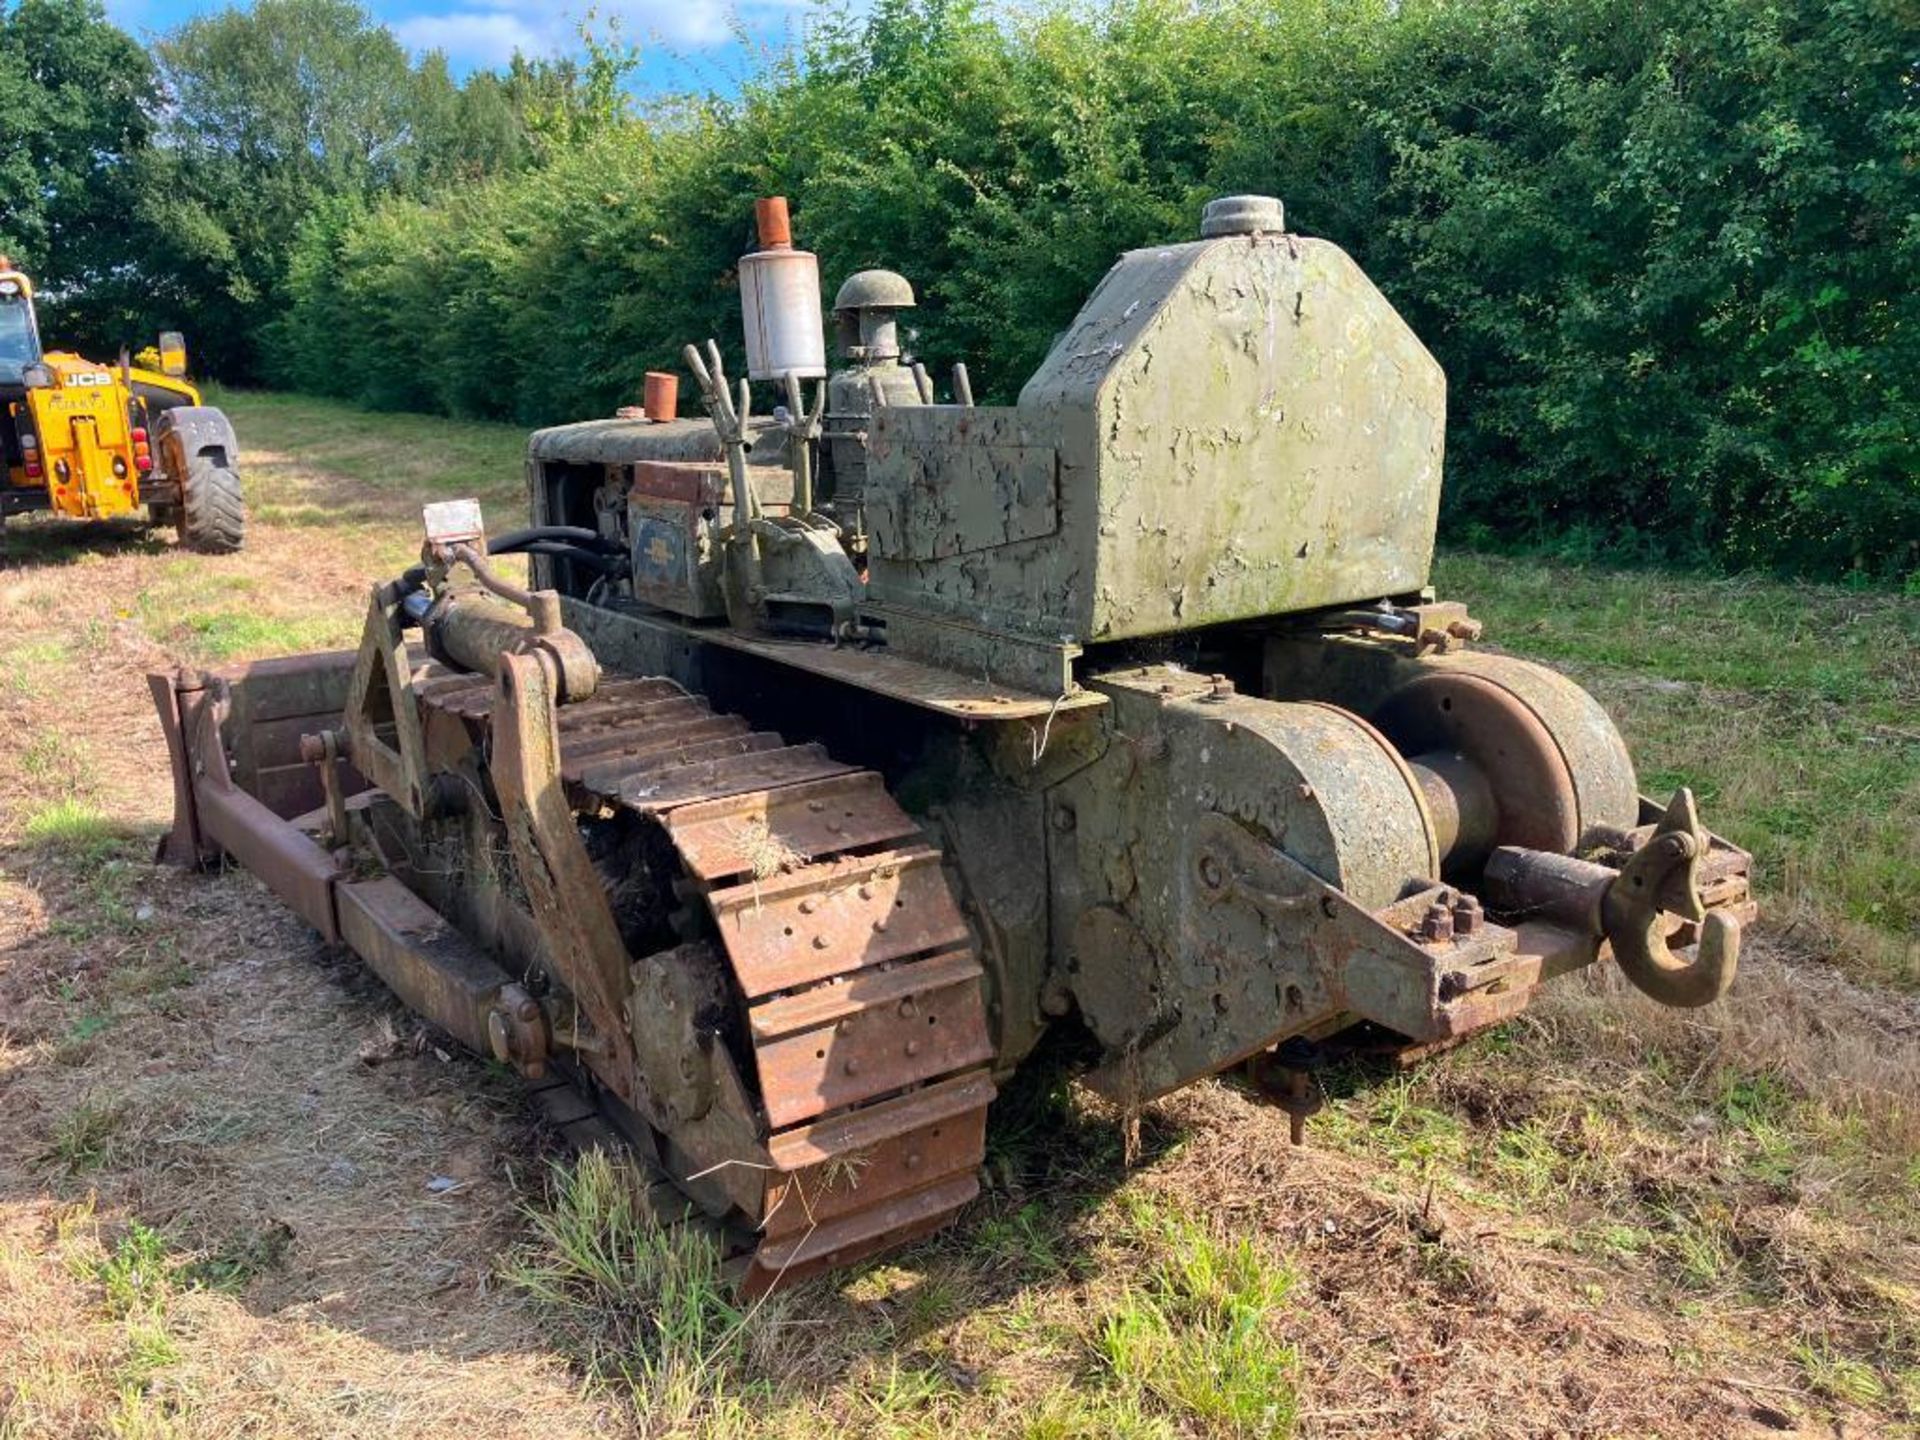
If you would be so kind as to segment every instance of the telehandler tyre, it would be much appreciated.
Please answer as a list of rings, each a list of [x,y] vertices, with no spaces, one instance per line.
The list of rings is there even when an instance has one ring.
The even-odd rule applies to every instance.
[[[222,412],[212,407],[182,407],[162,411],[154,423],[167,471],[177,482],[179,499],[176,507],[169,507],[184,547],[200,553],[219,554],[238,552],[244,542],[246,514],[241,481],[236,467],[237,449],[230,423]]]

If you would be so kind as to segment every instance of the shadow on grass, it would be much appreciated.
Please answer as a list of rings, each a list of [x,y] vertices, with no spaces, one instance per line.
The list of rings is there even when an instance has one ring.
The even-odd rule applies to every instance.
[[[162,553],[175,548],[172,527],[157,527],[145,521],[131,518],[85,521],[45,515],[9,518],[0,534],[0,569],[30,566],[42,568],[77,563],[94,556]]]

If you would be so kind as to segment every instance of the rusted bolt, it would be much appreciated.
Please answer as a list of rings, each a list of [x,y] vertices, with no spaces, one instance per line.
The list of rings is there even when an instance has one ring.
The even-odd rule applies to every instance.
[[[858,1074],[859,1070],[859,1065],[857,1060],[849,1059],[843,1063],[843,1072],[848,1076],[854,1076]]]
[[[828,948],[829,944],[827,937],[823,934],[813,936],[812,945],[815,950],[824,950]]]
[[[1453,906],[1451,912],[1455,934],[1469,937],[1478,930],[1483,919],[1483,909],[1481,903],[1474,895],[1461,894]]]
[[[815,813],[819,813],[825,809],[825,803],[817,799],[812,799],[807,802],[807,807],[810,812]]]
[[[903,1019],[909,1019],[913,1017],[917,1009],[914,999],[910,996],[901,1000],[897,1010],[899,1017]]]
[[[800,900],[798,907],[800,913],[810,915],[818,909],[818,903],[817,898],[813,896],[807,896]]]
[[[1314,799],[1314,789],[1309,783],[1301,782],[1297,789],[1298,797],[1305,802]]]
[[[1421,922],[1420,933],[1425,940],[1434,941],[1450,939],[1454,931],[1453,913],[1446,905],[1436,902],[1429,906]]]
[[[1066,805],[1060,805],[1055,809],[1053,817],[1053,825],[1056,830],[1063,833],[1073,831],[1077,822],[1077,818],[1072,808]]]
[[[302,761],[308,764],[319,764],[325,757],[325,744],[322,736],[315,734],[305,734],[299,738],[299,753]]]
[[[917,1055],[921,1048],[920,1042],[916,1040],[910,1040],[905,1043],[904,1050],[906,1055],[911,1058]]]
[[[923,1156],[918,1152],[911,1152],[905,1158],[905,1167],[910,1171],[918,1170],[923,1165]]]
[[[1171,682],[1163,682],[1158,687],[1158,693],[1164,695],[1169,695],[1173,693],[1175,688]]]
[[[1209,686],[1208,699],[1214,701],[1223,701],[1233,696],[1235,689],[1233,682],[1226,675],[1217,673],[1208,676]]]
[[[1203,853],[1199,860],[1198,867],[1199,876],[1204,887],[1211,891],[1218,891],[1223,888],[1226,882],[1226,875],[1217,857],[1211,853]]]
[[[888,922],[887,917],[882,916],[872,921],[872,929],[876,932],[884,932],[888,927]]]
[[[873,887],[869,884],[863,883],[858,888],[857,893],[859,898],[863,900],[869,900],[873,898]]]
[[[1481,622],[1469,619],[1457,619],[1446,625],[1447,633],[1454,638],[1464,641],[1478,641],[1484,632],[1484,626]]]

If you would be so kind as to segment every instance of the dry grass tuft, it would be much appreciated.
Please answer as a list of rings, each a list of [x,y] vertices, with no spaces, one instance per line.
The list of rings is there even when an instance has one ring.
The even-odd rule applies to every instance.
[[[742,823],[728,837],[735,850],[747,860],[754,880],[764,880],[799,868],[809,863],[811,857],[789,845],[772,833],[764,820],[756,818]]]

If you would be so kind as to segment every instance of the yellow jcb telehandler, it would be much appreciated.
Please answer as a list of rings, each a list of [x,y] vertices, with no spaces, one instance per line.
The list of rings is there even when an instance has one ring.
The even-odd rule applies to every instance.
[[[112,367],[92,362],[72,352],[42,350],[31,281],[0,255],[0,498],[0,519],[43,508],[74,518],[103,519],[145,511],[152,525],[174,525],[187,548],[208,553],[236,552],[243,543],[246,516],[234,432],[224,412],[203,404],[199,390],[186,380],[185,342],[173,331],[160,336],[155,369],[135,367],[125,355]]]

